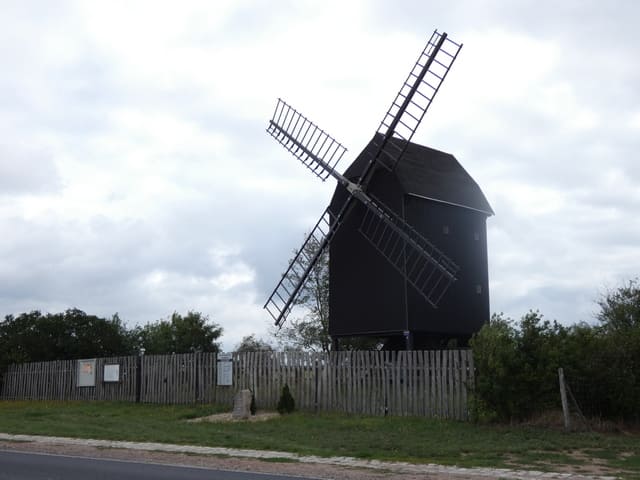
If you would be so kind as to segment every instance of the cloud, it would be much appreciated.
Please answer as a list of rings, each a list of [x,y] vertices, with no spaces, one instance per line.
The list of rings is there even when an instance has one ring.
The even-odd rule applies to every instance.
[[[263,132],[278,97],[284,98],[350,148],[343,169],[369,140],[432,28],[445,27],[464,48],[414,140],[453,153],[483,188],[497,215],[488,220],[492,309],[518,317],[531,307],[566,323],[589,319],[598,286],[638,275],[640,228],[633,220],[640,204],[640,167],[635,157],[640,146],[639,69],[631,59],[639,57],[636,2],[565,2],[548,9],[536,2],[466,1],[438,5],[421,2],[288,2],[277,5],[260,0],[167,4],[135,2],[39,4],[38,8],[11,2],[0,21],[0,60],[5,67],[0,78],[0,229],[0,308],[4,314],[39,308],[53,311],[75,306],[103,316],[118,311],[129,324],[152,321],[176,311],[200,310],[225,327],[225,342],[232,346],[249,333],[263,334],[270,318],[260,308],[293,252],[329,201],[334,185],[320,182]]]
[[[0,195],[37,194],[57,191],[61,186],[57,168],[51,156],[44,151],[36,148],[19,145],[0,144]]]

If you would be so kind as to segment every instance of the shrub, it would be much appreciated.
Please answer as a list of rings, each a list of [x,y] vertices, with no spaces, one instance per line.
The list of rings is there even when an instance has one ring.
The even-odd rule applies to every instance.
[[[500,420],[505,421],[520,420],[560,407],[559,400],[557,371],[559,367],[566,367],[576,362],[581,362],[581,350],[574,347],[574,354],[578,354],[580,359],[572,358],[568,353],[568,338],[572,336],[572,330],[547,320],[538,311],[530,311],[517,323],[500,315],[494,315],[490,323],[484,326],[471,340],[477,371],[477,379],[472,405],[474,416],[480,420]]]
[[[284,384],[281,395],[277,406],[277,410],[280,414],[284,414],[293,412],[295,408],[295,402],[290,392],[288,384]]]
[[[539,312],[529,311],[518,323],[497,314],[471,340],[476,369],[475,388],[470,397],[470,412],[476,420],[503,421],[524,420],[561,407],[558,383],[558,368],[562,366],[571,395],[586,416],[612,420],[640,421],[640,412],[637,407],[640,402],[640,330],[636,312],[640,310],[640,292],[625,286],[609,295],[601,303],[600,326],[581,323],[567,327],[545,320]]]
[[[515,332],[510,320],[494,314],[490,323],[486,324],[472,339],[470,343],[472,348],[477,372],[476,383],[471,402],[473,416],[479,420],[489,420],[507,419],[513,416],[516,409],[514,402],[516,397],[515,386],[512,380],[517,367],[517,345],[515,339]]]

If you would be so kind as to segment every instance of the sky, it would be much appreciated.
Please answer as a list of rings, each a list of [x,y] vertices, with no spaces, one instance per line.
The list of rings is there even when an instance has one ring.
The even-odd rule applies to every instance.
[[[230,351],[248,333],[267,339],[271,319],[262,307],[290,257],[329,202],[335,183],[320,181],[264,132],[278,97],[282,97],[349,148],[339,168],[345,169],[370,139],[434,28],[445,32],[463,48],[413,140],[455,155],[480,186],[497,215],[488,219],[488,238],[491,311],[518,318],[532,308],[564,324],[594,320],[600,295],[640,274],[640,29],[640,3],[633,0],[592,1],[462,0],[446,2],[417,1],[267,0],[58,2],[0,0],[0,316],[28,311],[60,312],[72,307],[107,318],[116,313],[130,326],[153,322],[177,312],[200,311],[224,328],[223,348]]]

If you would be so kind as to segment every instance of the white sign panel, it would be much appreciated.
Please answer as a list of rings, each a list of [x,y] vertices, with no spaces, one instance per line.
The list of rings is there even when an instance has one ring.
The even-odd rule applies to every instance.
[[[78,360],[77,387],[91,387],[95,386],[95,367],[96,359],[87,359],[85,360]]]
[[[217,386],[231,386],[233,383],[233,372],[232,353],[218,353],[217,370]]]
[[[119,364],[105,364],[104,369],[103,382],[119,382],[120,379],[119,374]]]

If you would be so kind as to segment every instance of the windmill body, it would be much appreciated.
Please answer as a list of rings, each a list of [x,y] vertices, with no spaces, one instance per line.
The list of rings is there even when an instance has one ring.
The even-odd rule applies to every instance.
[[[447,256],[455,259],[460,268],[457,278],[436,308],[417,293],[361,233],[367,210],[359,205],[342,225],[330,244],[330,334],[334,339],[357,336],[374,336],[392,339],[391,345],[406,346],[407,336],[412,348],[426,348],[440,345],[453,337],[463,343],[489,319],[489,298],[487,256],[486,218],[494,213],[479,186],[452,155],[415,144],[409,143],[402,161],[392,172],[380,167],[375,170],[368,185],[368,193],[378,198],[418,232],[430,240]],[[366,159],[377,142],[375,137],[343,174],[348,178],[357,178],[366,166]],[[335,191],[329,209],[336,213],[348,197],[348,192],[339,185]]]

